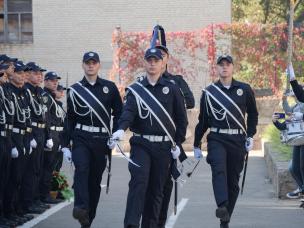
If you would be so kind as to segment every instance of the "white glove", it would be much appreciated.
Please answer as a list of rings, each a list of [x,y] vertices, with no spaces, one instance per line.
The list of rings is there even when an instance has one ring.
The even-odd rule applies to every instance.
[[[12,147],[11,153],[11,157],[14,158],[18,158],[19,154],[19,153],[16,147],[14,147],[13,149]]]
[[[116,144],[116,142],[111,138],[110,138],[107,143],[107,144],[109,148],[110,150],[111,148],[111,150],[115,148]]]
[[[31,145],[30,147],[29,152],[29,156],[32,152],[33,150]]]
[[[203,156],[201,149],[197,147],[194,147],[194,158],[198,160],[199,160],[204,157]]]
[[[292,81],[296,79],[295,76],[295,75],[292,63],[289,65],[288,66],[286,70],[286,74],[288,78],[289,76],[289,81]]]
[[[180,148],[176,145],[175,149],[173,148],[172,147],[171,152],[173,159],[177,159],[179,157],[180,153]]]
[[[294,112],[292,115],[293,119],[296,120],[303,120],[303,113],[299,112]]]
[[[62,151],[65,158],[67,162],[71,162],[72,160],[72,155],[70,149],[66,147],[62,148],[61,151]]]
[[[247,152],[251,151],[253,148],[254,141],[253,138],[249,137],[246,139],[245,145]]]
[[[48,139],[46,145],[47,148],[52,149],[52,148],[54,145],[53,140],[52,139]]]
[[[33,138],[30,142],[30,146],[33,148],[37,148],[37,143],[35,139]]]
[[[122,141],[124,137],[125,132],[123,131],[125,130],[120,129],[116,131],[112,134],[112,137],[113,141],[117,140],[118,141]]]

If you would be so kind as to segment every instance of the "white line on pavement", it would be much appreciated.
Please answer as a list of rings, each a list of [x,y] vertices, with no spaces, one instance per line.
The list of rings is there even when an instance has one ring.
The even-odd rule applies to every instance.
[[[176,222],[179,215],[184,208],[187,203],[189,199],[185,198],[182,198],[180,202],[178,203],[177,208],[177,212],[175,216],[173,212],[167,221],[166,226],[166,228],[173,228]]]
[[[52,207],[42,214],[38,216],[26,223],[21,226],[17,226],[20,228],[30,228],[36,225],[42,221],[46,219],[53,214],[57,212],[63,208],[69,205],[73,202],[74,202],[74,199],[69,200],[71,201],[66,201],[61,203],[57,205]]]

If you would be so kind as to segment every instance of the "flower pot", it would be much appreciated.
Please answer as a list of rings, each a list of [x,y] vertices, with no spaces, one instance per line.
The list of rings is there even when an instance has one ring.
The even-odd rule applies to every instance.
[[[58,191],[50,191],[50,195],[52,199],[56,199],[58,194]]]

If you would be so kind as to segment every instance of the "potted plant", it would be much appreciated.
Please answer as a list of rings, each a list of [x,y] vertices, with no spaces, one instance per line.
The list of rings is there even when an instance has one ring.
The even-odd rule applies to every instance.
[[[72,191],[69,187],[66,176],[60,172],[54,171],[52,176],[51,187],[50,195],[55,199],[56,199],[59,193],[64,199],[69,200],[73,197],[73,193]]]

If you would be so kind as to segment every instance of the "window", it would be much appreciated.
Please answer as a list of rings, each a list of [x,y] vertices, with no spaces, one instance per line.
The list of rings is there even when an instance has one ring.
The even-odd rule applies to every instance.
[[[33,35],[32,12],[32,0],[0,0],[0,43],[31,43],[33,40]]]

